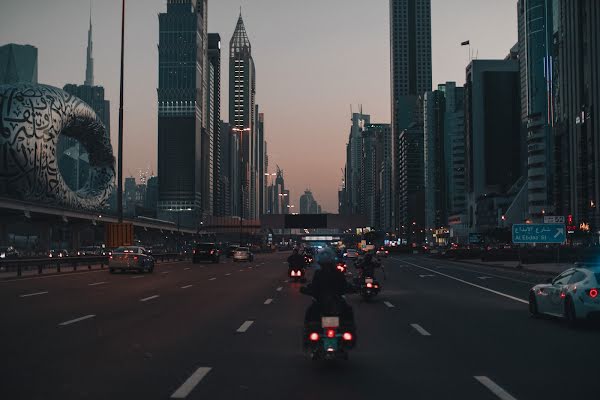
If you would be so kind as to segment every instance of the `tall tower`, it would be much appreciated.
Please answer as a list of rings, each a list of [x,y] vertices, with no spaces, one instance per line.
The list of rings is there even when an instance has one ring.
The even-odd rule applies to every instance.
[[[390,0],[390,36],[392,136],[393,140],[392,155],[394,198],[398,199],[400,155],[399,142],[400,133],[409,126],[415,113],[417,99],[432,88],[431,16],[431,0]],[[393,206],[396,228],[398,228],[398,204]]]
[[[158,103],[158,167],[159,185],[158,218],[172,221],[182,226],[198,228],[203,211],[203,199],[213,194],[206,192],[203,182],[202,173],[207,171],[203,168],[202,151],[203,136],[207,134],[207,120],[206,115],[207,103],[207,63],[208,39],[206,19],[207,15],[207,0],[167,0],[167,13],[159,13],[159,64]]]
[[[90,4],[90,16],[88,36],[87,53],[86,72],[86,76],[84,84],[86,86],[94,86],[94,61],[93,56],[92,27],[92,21],[91,2]]]
[[[256,92],[255,67],[251,52],[251,46],[241,13],[230,43],[229,76],[230,81],[229,88],[229,121],[232,126],[233,134],[241,136],[241,147],[238,162],[241,167],[239,192],[231,194],[238,197],[240,206],[234,212],[243,218],[250,219],[257,217],[258,192],[256,186],[257,165],[255,148],[257,144],[256,131],[255,96]]]

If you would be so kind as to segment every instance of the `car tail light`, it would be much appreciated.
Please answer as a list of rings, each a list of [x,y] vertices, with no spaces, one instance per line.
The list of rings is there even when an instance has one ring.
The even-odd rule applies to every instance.
[[[113,259],[113,258],[112,254],[110,257],[109,255],[109,259]]]
[[[133,258],[135,262],[136,261],[138,260],[138,256],[134,256]]]
[[[326,336],[329,338],[334,338],[335,336],[335,330],[333,329],[328,329],[326,332]]]
[[[595,288],[588,290],[588,295],[592,298],[597,298],[599,293],[598,291],[599,290]]]
[[[309,335],[309,339],[312,341],[318,341],[319,339],[319,334],[315,332],[314,332]]]
[[[353,339],[353,335],[349,332],[345,332],[343,335],[343,340],[346,341],[352,341]]]
[[[214,250],[211,250],[210,254],[213,255],[214,255]]]
[[[373,286],[373,284],[371,283],[367,283],[366,286],[368,288],[372,288]]]
[[[566,298],[566,294],[565,292],[561,292],[560,294],[560,298],[562,299]]]

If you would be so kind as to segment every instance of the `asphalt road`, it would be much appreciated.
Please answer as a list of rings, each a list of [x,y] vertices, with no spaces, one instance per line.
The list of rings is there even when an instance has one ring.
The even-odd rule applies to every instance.
[[[598,379],[600,355],[600,329],[591,325],[573,331],[560,320],[529,318],[526,302],[529,287],[541,277],[437,260],[419,256],[395,256],[384,261],[387,276],[381,295],[371,303],[364,303],[355,295],[347,296],[356,313],[359,343],[347,362],[326,363],[309,361],[300,351],[303,314],[311,299],[298,293],[299,284],[287,283],[286,253],[258,255],[254,264],[226,263],[202,265],[179,262],[159,264],[152,275],[115,274],[99,271],[0,282],[0,398],[5,399],[247,399],[553,399],[600,398]]]

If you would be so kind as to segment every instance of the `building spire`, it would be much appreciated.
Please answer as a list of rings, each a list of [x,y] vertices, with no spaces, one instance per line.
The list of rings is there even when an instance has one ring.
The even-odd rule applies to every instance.
[[[85,80],[84,85],[89,86],[94,86],[94,66],[93,53],[92,30],[92,4],[91,0],[90,1],[90,16],[88,36],[86,68],[86,76]]]

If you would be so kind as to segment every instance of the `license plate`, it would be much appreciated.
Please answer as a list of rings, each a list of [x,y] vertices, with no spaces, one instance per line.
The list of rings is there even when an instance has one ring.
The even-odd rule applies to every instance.
[[[371,285],[374,281],[372,278],[367,278],[365,279],[365,283],[368,283],[366,284],[371,283]]]
[[[325,328],[338,328],[339,326],[339,317],[335,316],[337,317],[322,317],[322,327]]]

